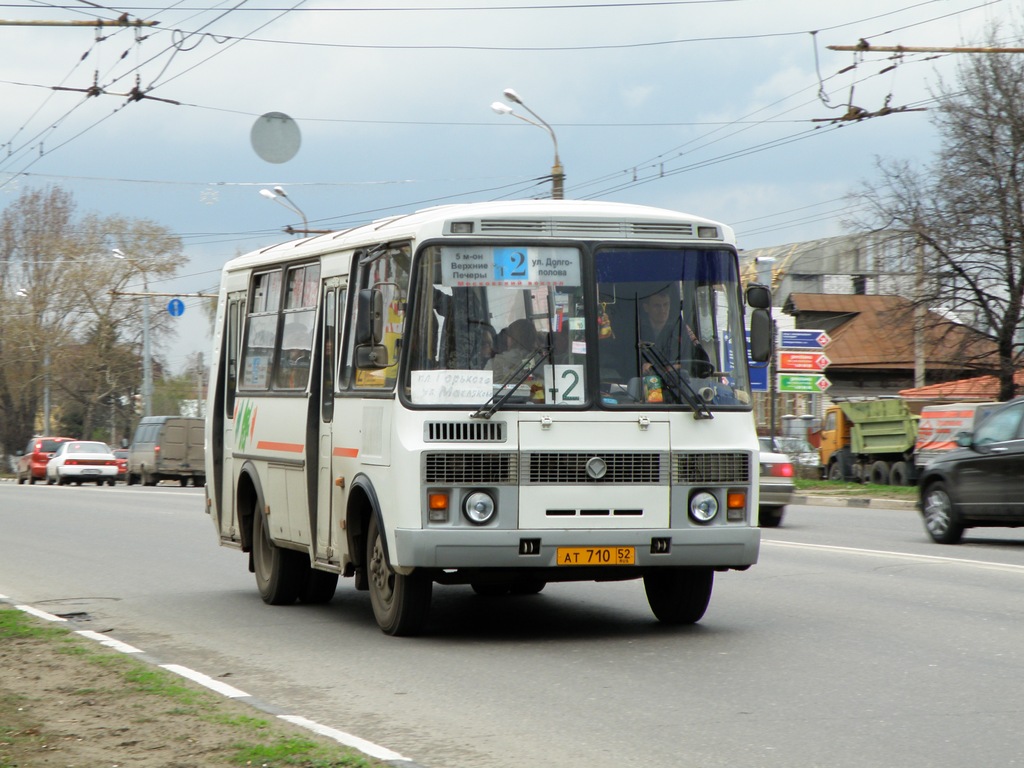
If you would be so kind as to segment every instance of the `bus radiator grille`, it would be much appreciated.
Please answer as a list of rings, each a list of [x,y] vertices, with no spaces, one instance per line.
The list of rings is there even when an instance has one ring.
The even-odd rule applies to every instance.
[[[517,469],[514,452],[431,452],[423,454],[423,481],[428,484],[459,485],[509,485],[518,483]]]
[[[668,485],[668,466],[667,455],[655,452],[648,453],[628,452],[527,452],[522,455],[520,473],[524,484],[540,485],[545,484],[612,484],[635,485]]]
[[[673,453],[673,463],[674,467],[673,478],[674,483],[681,485],[747,483],[751,482],[750,464],[750,454],[739,452],[721,453]]]

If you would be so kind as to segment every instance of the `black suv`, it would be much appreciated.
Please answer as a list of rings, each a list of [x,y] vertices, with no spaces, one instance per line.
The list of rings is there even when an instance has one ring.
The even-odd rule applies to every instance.
[[[1016,527],[1024,525],[1024,396],[1007,402],[991,411],[972,433],[961,433],[957,440],[958,448],[935,460],[924,469],[919,481],[920,507],[927,531],[934,541],[945,544],[957,544],[966,528],[988,526]]]

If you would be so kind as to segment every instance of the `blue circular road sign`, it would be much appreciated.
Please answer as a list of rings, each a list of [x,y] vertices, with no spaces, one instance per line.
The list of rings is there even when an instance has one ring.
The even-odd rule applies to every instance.
[[[185,309],[184,303],[181,299],[175,298],[170,300],[167,306],[167,310],[171,316],[177,317],[182,315]]]

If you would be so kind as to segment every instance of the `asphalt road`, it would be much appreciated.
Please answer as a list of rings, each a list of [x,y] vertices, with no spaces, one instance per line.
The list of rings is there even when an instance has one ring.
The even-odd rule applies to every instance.
[[[329,606],[268,607],[261,603],[243,553],[219,548],[198,489],[18,486],[0,483],[0,593],[54,613],[67,614],[170,663],[183,664],[320,722],[392,749],[428,768],[614,767],[897,766],[912,767],[1012,766],[1024,763],[1020,682],[1024,675],[1024,530],[970,530],[963,545],[945,548],[928,541],[916,512],[906,510],[793,506],[780,529],[765,531],[760,563],[745,573],[719,574],[708,614],[695,628],[670,629],[653,620],[640,583],[551,585],[539,596],[487,599],[464,587],[436,587],[429,634],[408,640],[383,636],[374,622],[366,593],[356,592],[345,579]]]

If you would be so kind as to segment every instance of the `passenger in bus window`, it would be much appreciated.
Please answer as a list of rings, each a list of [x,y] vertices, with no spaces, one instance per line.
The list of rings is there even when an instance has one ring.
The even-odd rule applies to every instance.
[[[471,369],[484,369],[494,356],[496,352],[497,333],[489,323],[479,322],[471,322],[472,331],[470,355],[471,355]]]
[[[538,343],[537,333],[532,321],[525,319],[520,319],[513,322],[499,334],[499,340],[496,354],[484,367],[493,370],[495,383],[500,383],[504,381],[537,349]],[[505,340],[504,344],[500,341],[503,336]]]

